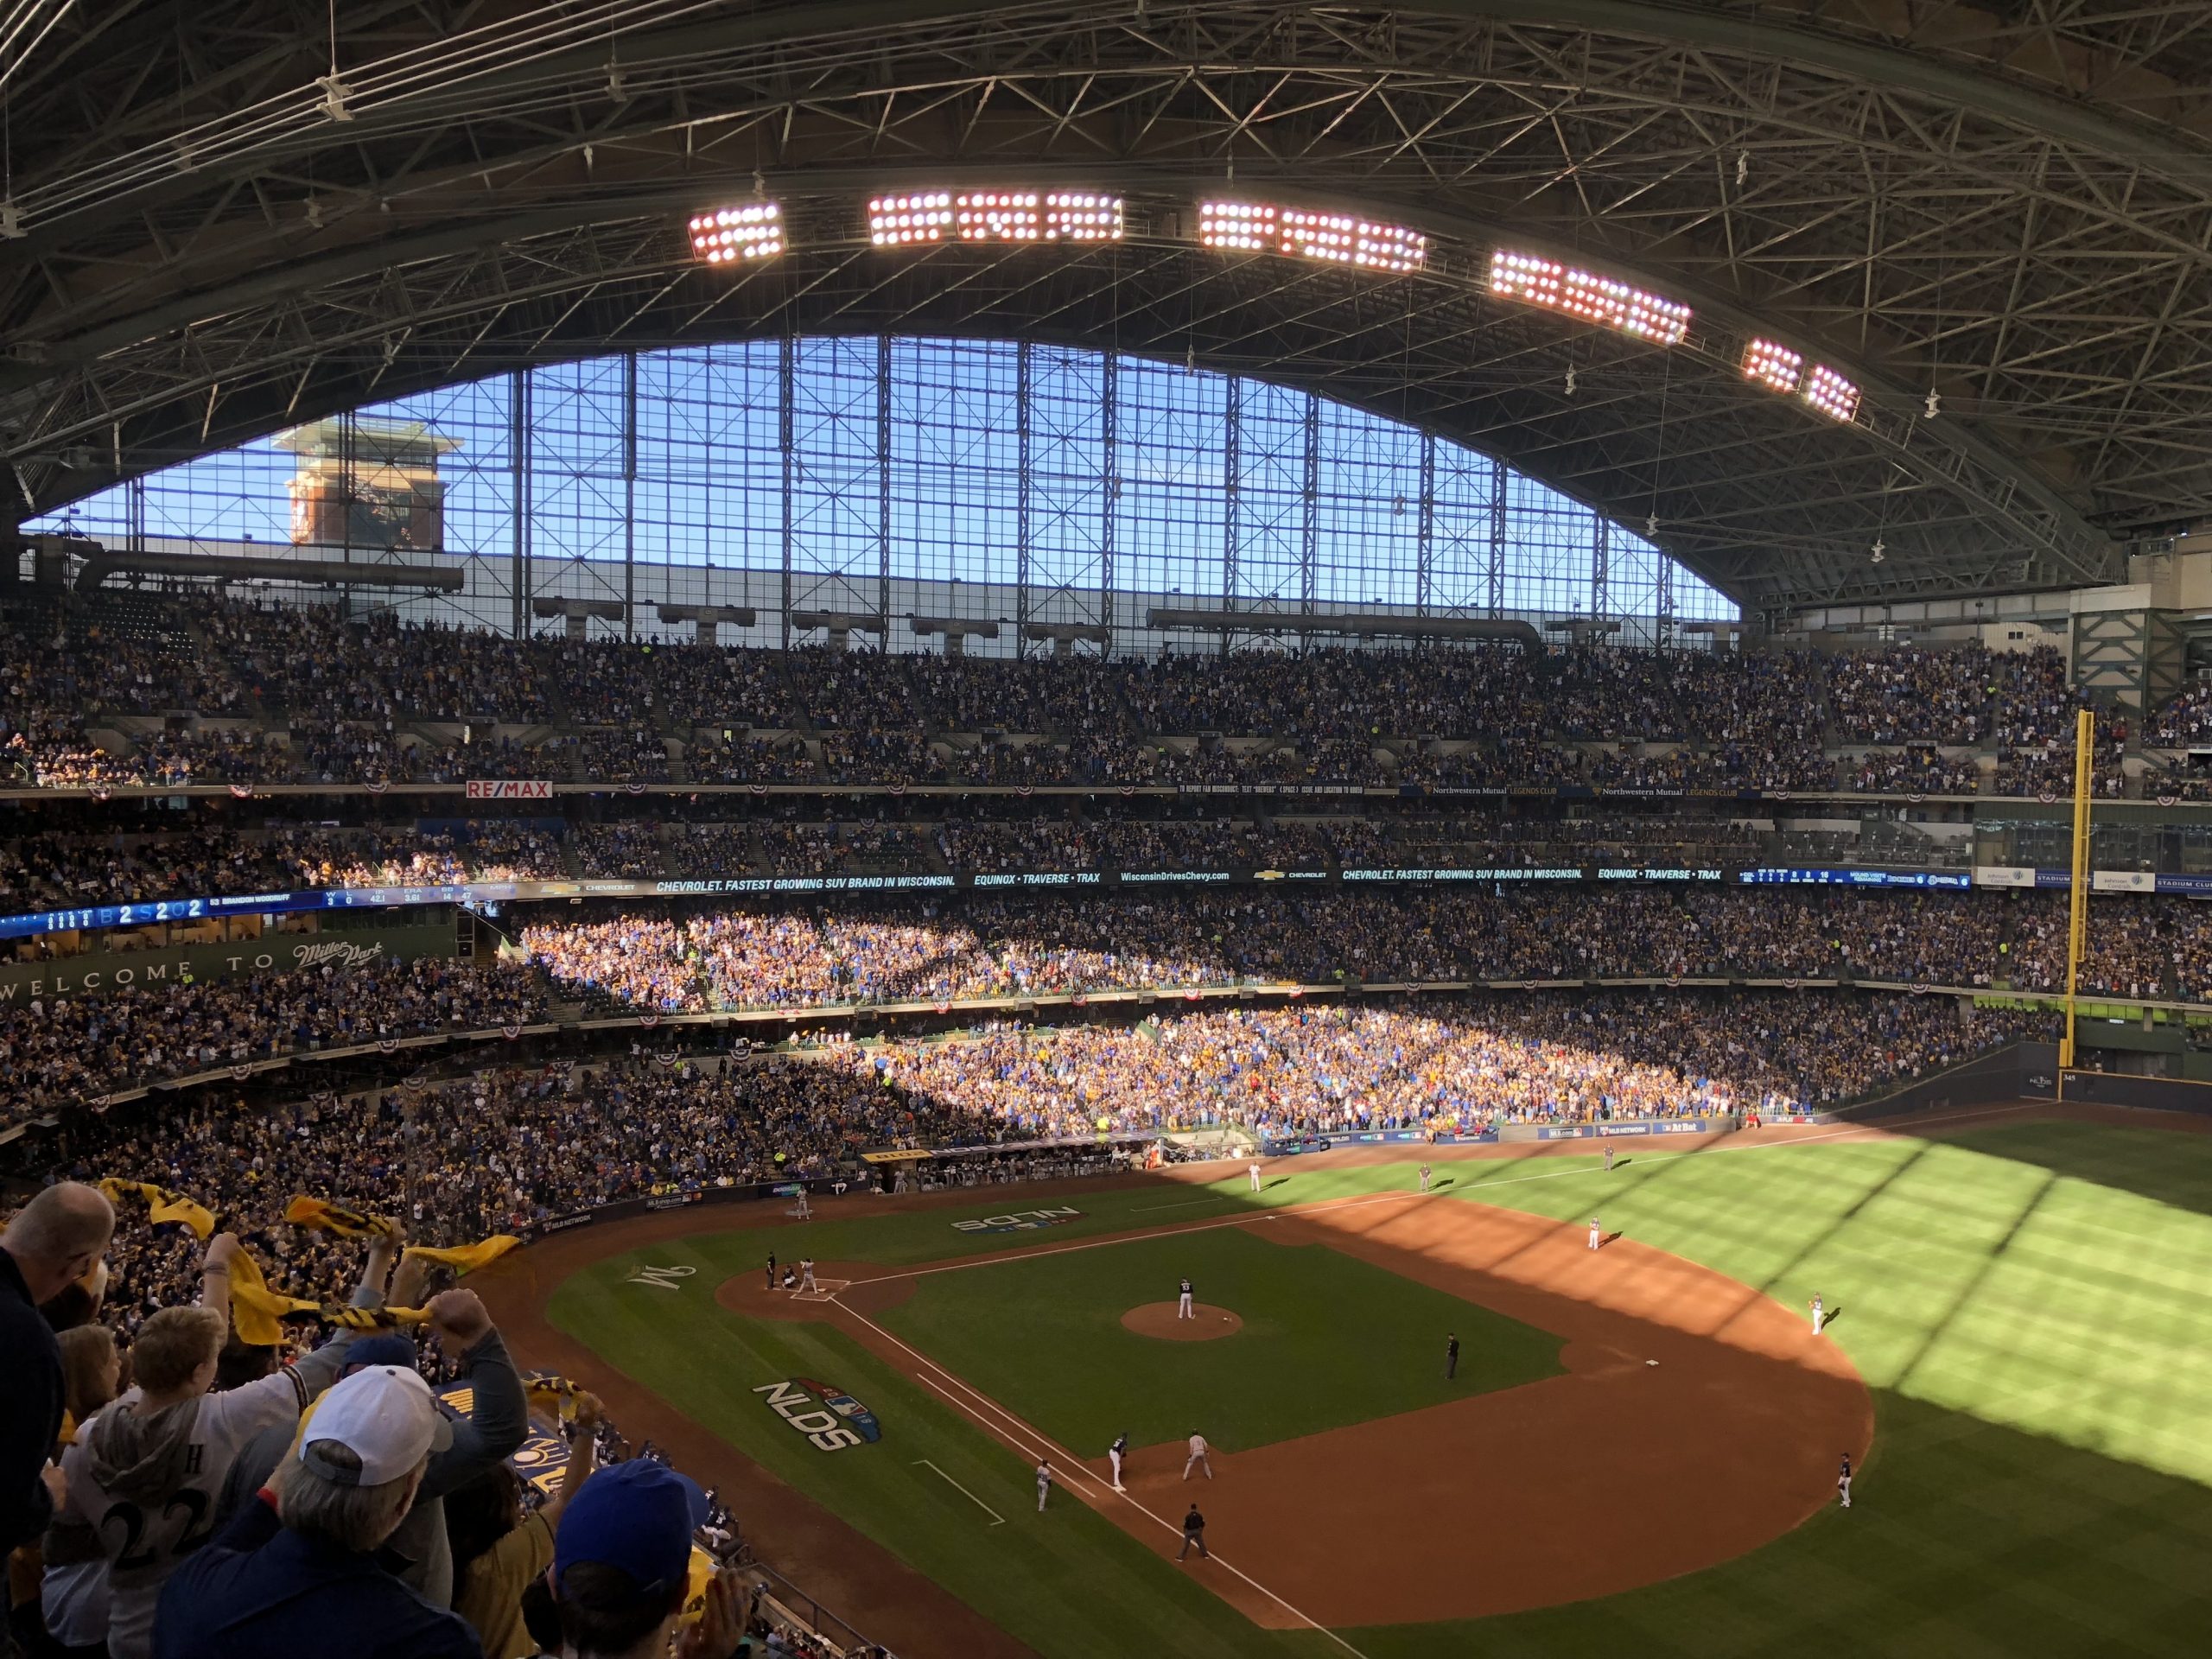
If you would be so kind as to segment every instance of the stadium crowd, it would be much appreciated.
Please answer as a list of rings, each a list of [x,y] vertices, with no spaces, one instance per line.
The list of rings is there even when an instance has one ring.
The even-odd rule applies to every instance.
[[[1238,651],[1130,658],[1001,658],[531,637],[338,610],[141,596],[130,628],[79,620],[75,648],[50,614],[0,626],[0,763],[22,779],[55,787],[194,782],[422,781],[521,775],[610,782],[1145,783],[1808,791],[1838,787],[1830,745],[1941,743],[2024,756],[2067,741],[2077,696],[2057,652],[1913,645],[1878,652],[1745,653],[1561,645],[1535,652],[1486,644],[1391,650]],[[2183,742],[2202,725],[2195,690],[2146,722],[2152,741]],[[166,715],[169,729],[100,747],[86,721]],[[1874,788],[1891,765],[1929,770],[1909,755],[1845,763],[1845,787]],[[397,729],[406,721],[467,722],[474,741],[446,743]],[[1974,780],[1952,763],[1947,774],[1900,779],[1929,792]],[[1999,781],[2036,794],[2037,775],[2014,768]],[[546,726],[580,728],[580,735],[545,739]],[[268,728],[194,727],[193,719]]]

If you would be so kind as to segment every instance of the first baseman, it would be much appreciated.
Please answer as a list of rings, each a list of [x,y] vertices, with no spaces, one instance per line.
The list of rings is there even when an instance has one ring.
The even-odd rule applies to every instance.
[[[1193,1299],[1193,1288],[1192,1281],[1185,1276],[1179,1280],[1178,1311],[1177,1319],[1195,1319]]]
[[[1208,1456],[1210,1447],[1203,1435],[1193,1430],[1188,1440],[1188,1454],[1182,1478],[1187,1479],[1193,1465],[1203,1467],[1209,1480],[1213,1478]]]
[[[1118,1492],[1126,1491],[1122,1482],[1122,1468],[1128,1447],[1128,1437],[1125,1430],[1109,1445],[1109,1454],[1112,1470],[1112,1489]]]

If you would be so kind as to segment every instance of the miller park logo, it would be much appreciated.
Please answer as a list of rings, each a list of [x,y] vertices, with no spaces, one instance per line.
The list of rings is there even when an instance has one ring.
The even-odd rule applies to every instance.
[[[799,1377],[754,1388],[752,1391],[765,1397],[765,1403],[818,1449],[828,1452],[880,1440],[881,1431],[876,1416],[861,1402],[840,1389],[810,1378]]]

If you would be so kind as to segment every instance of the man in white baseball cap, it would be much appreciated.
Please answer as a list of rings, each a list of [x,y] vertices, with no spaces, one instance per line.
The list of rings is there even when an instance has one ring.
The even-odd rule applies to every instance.
[[[296,1453],[219,1537],[178,1567],[162,1594],[154,1659],[296,1659],[303,1632],[311,1632],[318,1659],[481,1659],[478,1638],[459,1618],[429,1603],[378,1562],[376,1553],[407,1514],[431,1454],[452,1433],[428,1384],[412,1369],[381,1364],[358,1371],[335,1384],[320,1402]]]

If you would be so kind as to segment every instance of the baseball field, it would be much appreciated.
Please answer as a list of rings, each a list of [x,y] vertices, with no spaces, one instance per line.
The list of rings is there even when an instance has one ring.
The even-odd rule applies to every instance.
[[[2024,1107],[1965,1111],[1884,1130],[1808,1129],[1622,1147],[1617,1167],[1556,1147],[1432,1154],[1438,1189],[1416,1193],[1415,1159],[1344,1151],[1270,1162],[1255,1195],[1243,1168],[820,1204],[808,1223],[753,1209],[683,1211],[554,1236],[481,1277],[528,1363],[558,1366],[603,1389],[619,1421],[721,1487],[770,1560],[902,1659],[935,1655],[1216,1656],[1871,1652],[1929,1656],[2202,1652],[2212,1497],[2212,1137],[2177,1116]],[[768,1251],[816,1262],[816,1295],[766,1287]],[[1177,1562],[1186,1510],[1197,1501],[1212,1556]],[[1846,1451],[1859,1469],[1850,1510],[1837,1506],[1834,1475]],[[1193,1431],[1211,1443],[1211,1478],[1183,1468]],[[1133,1451],[1118,1494],[1104,1453],[1125,1433]],[[1173,1318],[1180,1277],[1193,1281],[1198,1318]],[[1805,1307],[1817,1293],[1834,1318],[1815,1338]],[[1042,1456],[1055,1478],[1041,1513],[1033,1469]]]

